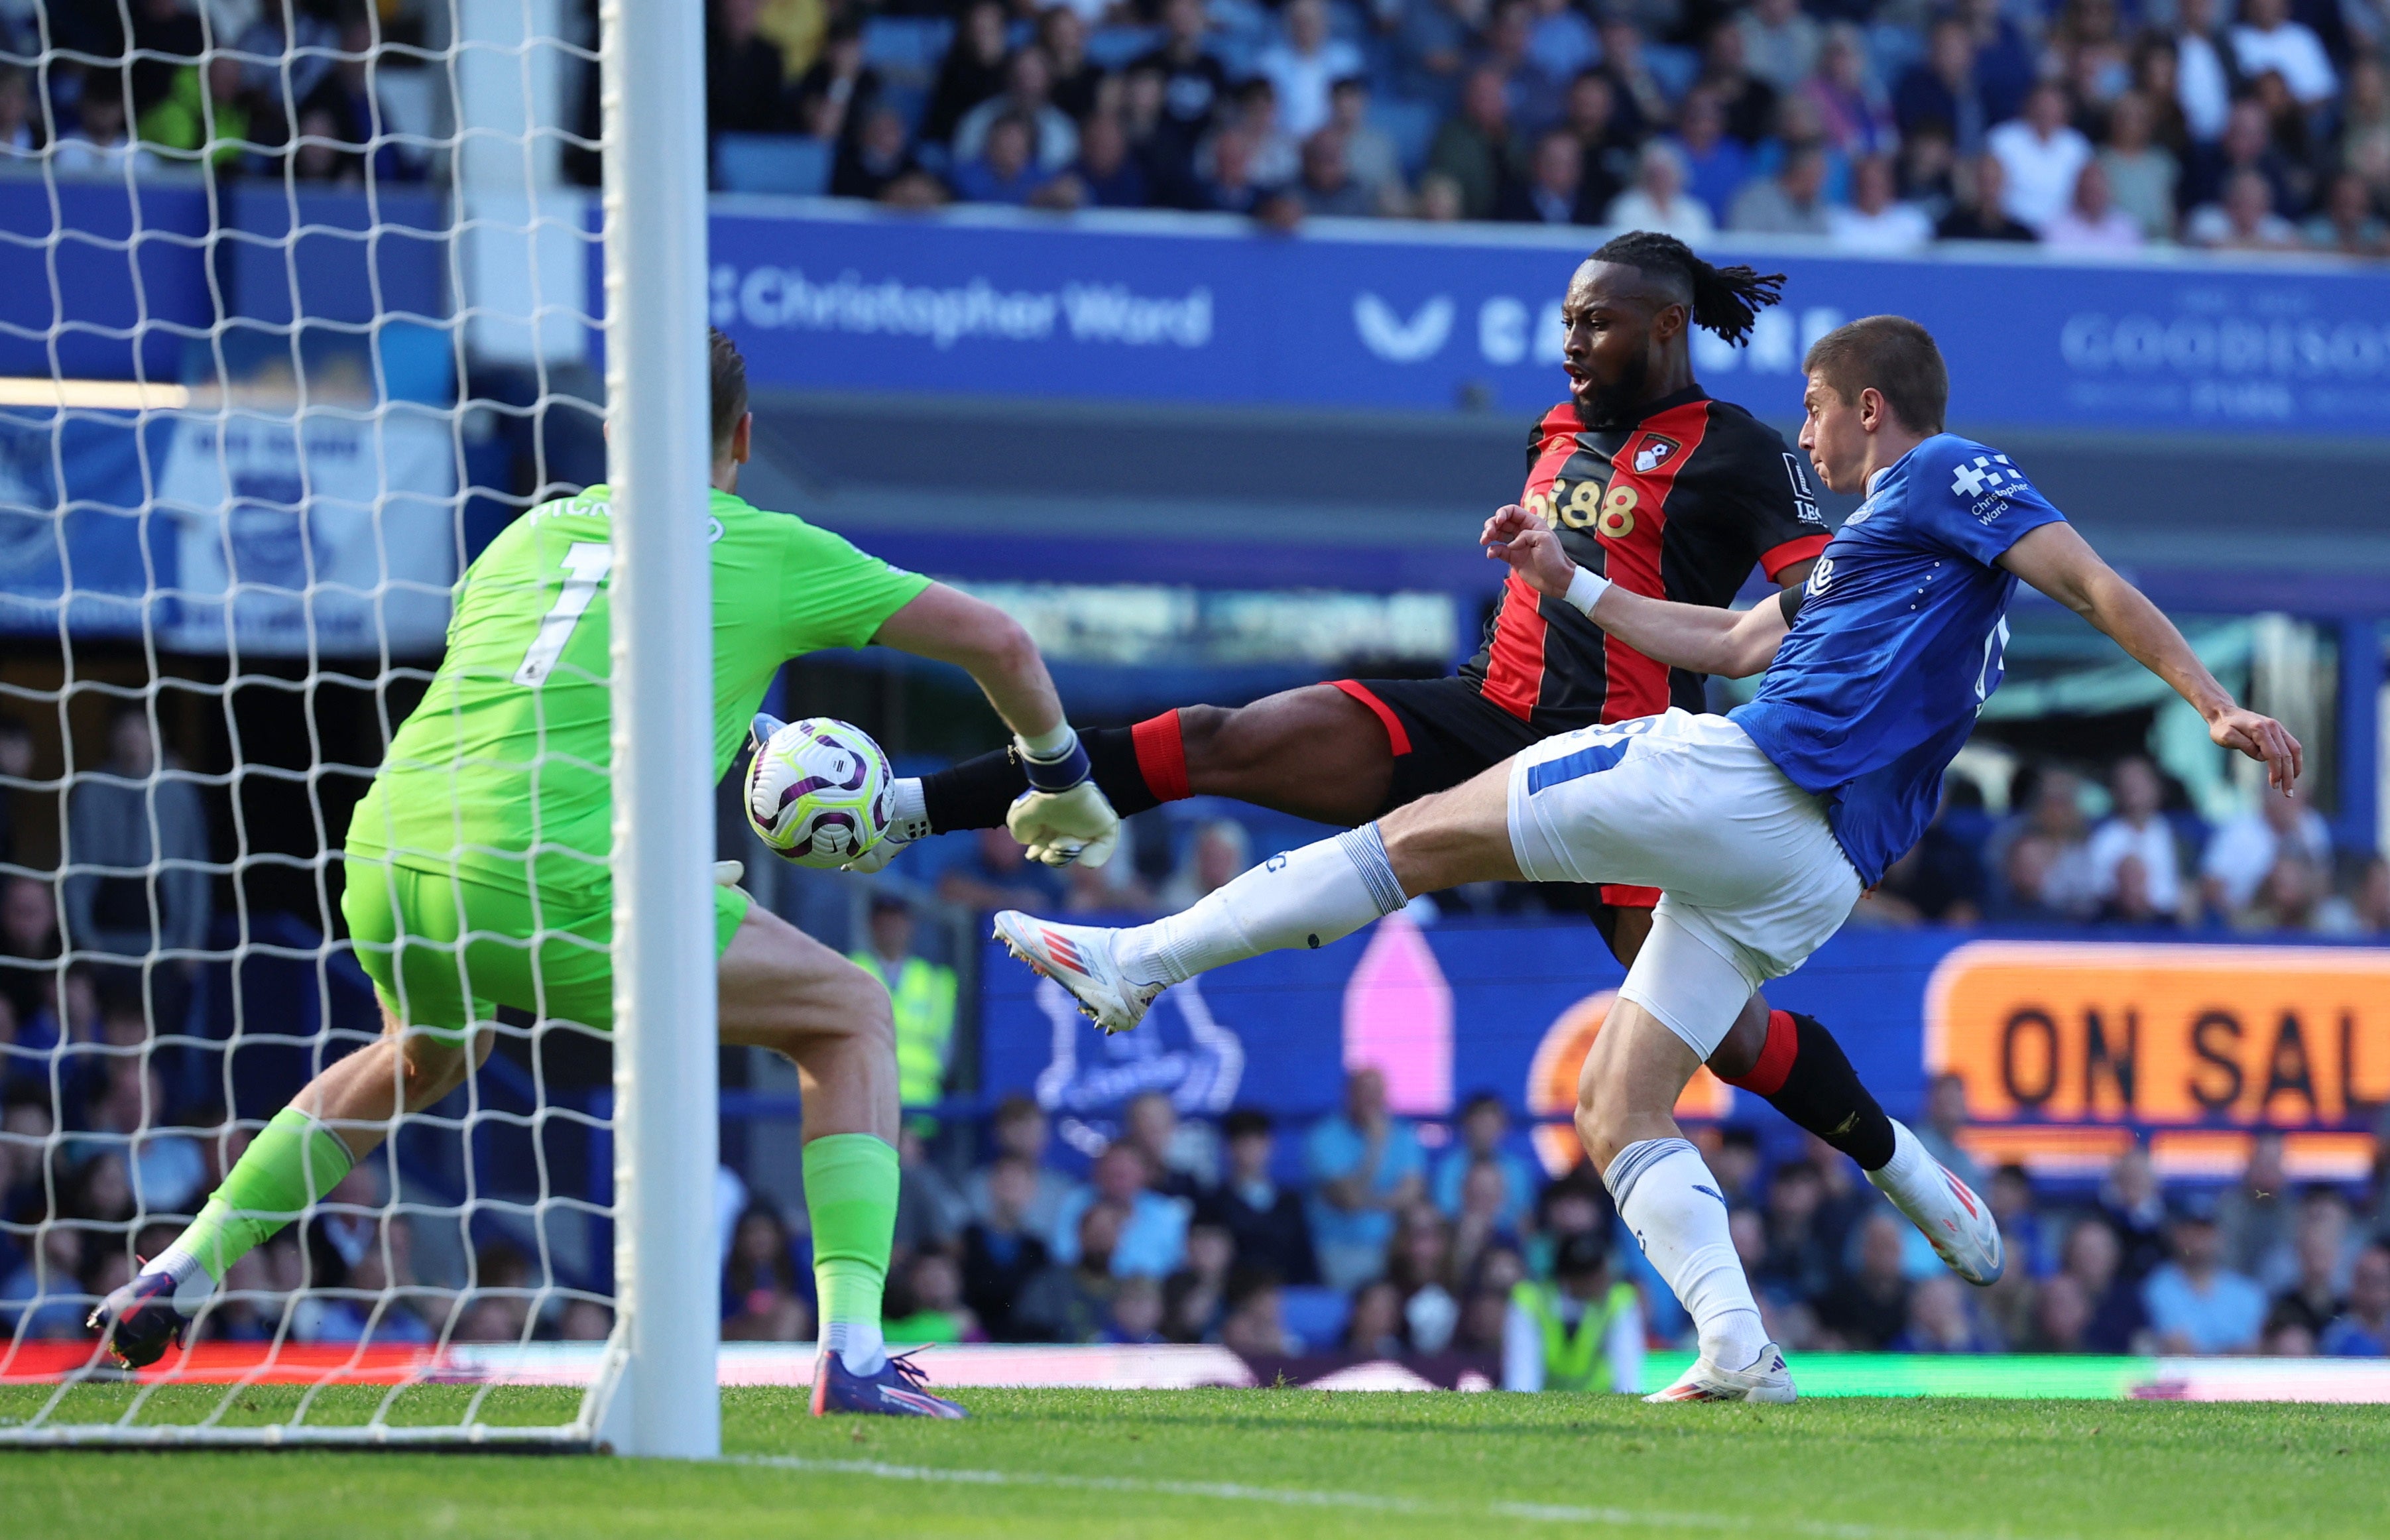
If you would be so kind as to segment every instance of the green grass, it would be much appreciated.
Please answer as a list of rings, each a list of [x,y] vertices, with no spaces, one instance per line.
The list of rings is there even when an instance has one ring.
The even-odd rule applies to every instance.
[[[810,1418],[797,1391],[726,1392],[726,1464],[708,1467],[579,1457],[316,1453],[0,1453],[0,1534],[73,1537],[137,1534],[171,1540],[464,1536],[1220,1536],[1246,1540],[1743,1532],[1834,1536],[2390,1535],[2390,1407],[1962,1400],[1816,1400],[1791,1407],[1651,1406],[1608,1398],[1213,1391],[1154,1392],[963,1391],[975,1419],[963,1424]],[[508,1391],[493,1406],[511,1419],[540,1420],[570,1403],[568,1392]],[[286,1416],[295,1392],[245,1391],[244,1420]],[[440,1387],[411,1393],[416,1416],[454,1415],[464,1392]],[[316,1402],[328,1415],[355,1417],[377,1392],[342,1392]],[[24,1417],[36,1392],[0,1389],[0,1418]]]

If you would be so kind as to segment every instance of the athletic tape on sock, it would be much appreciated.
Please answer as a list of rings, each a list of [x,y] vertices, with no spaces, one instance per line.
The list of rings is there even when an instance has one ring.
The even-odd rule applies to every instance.
[[[1381,917],[1406,906],[1407,899],[1389,860],[1379,828],[1374,822],[1337,837],[1337,842],[1352,861],[1367,885]]]
[[[1681,1150],[1698,1155],[1698,1150],[1688,1141],[1678,1136],[1660,1139],[1638,1141],[1621,1150],[1602,1175],[1615,1205],[1623,1210],[1641,1174],[1660,1161]]]

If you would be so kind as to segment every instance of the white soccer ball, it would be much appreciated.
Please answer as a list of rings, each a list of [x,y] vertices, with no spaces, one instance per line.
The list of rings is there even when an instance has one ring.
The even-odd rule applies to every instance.
[[[828,718],[808,718],[782,725],[752,756],[746,779],[748,815],[752,828],[767,845],[798,865],[834,869],[867,853],[886,834],[893,817],[892,770],[883,751],[867,734],[848,723]]]

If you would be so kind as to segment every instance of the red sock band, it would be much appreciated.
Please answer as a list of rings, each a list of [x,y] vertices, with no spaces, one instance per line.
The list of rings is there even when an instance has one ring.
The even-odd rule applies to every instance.
[[[1798,1029],[1790,1012],[1782,1010],[1770,1011],[1765,1043],[1754,1067],[1744,1076],[1728,1079],[1726,1083],[1765,1097],[1772,1097],[1782,1088],[1798,1054]]]
[[[1140,773],[1151,793],[1162,802],[1189,798],[1190,794],[1178,712],[1175,709],[1137,724],[1132,728],[1134,751]]]

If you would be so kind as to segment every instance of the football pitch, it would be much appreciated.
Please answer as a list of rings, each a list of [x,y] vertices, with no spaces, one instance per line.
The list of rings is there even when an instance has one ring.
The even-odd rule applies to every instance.
[[[2390,1534],[2390,1406],[1962,1400],[1815,1400],[1789,1407],[1648,1406],[1624,1399],[1256,1391],[963,1391],[969,1423],[811,1418],[800,1391],[726,1391],[725,1462],[712,1467],[577,1457],[340,1453],[0,1453],[0,1531],[12,1535],[214,1537],[749,1535],[1268,1537],[1754,1534],[1862,1540],[1951,1536],[2369,1535]],[[568,1408],[567,1392],[512,1391],[491,1407],[503,1419],[546,1420]],[[241,1418],[278,1421],[295,1391],[244,1391]],[[329,1421],[368,1408],[379,1392],[332,1392],[316,1400]],[[442,1388],[410,1393],[427,1417],[465,1392]],[[0,1418],[26,1414],[30,1390],[0,1390]]]

